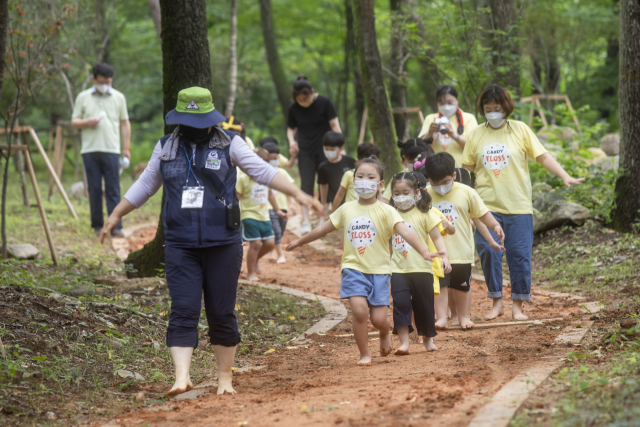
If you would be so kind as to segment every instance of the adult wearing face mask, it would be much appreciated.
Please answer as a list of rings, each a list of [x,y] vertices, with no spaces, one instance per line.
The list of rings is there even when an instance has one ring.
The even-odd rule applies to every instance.
[[[437,90],[436,95],[438,106],[438,113],[428,115],[419,134],[420,138],[424,139],[426,143],[431,144],[435,153],[446,151],[454,157],[456,167],[462,167],[461,163],[463,150],[466,143],[469,132],[478,125],[477,121],[474,115],[464,112],[459,108],[458,95],[456,89],[450,85],[443,85]]]
[[[329,98],[317,94],[305,76],[301,75],[297,79],[293,86],[293,102],[288,110],[287,133],[290,148],[290,154],[292,158],[297,155],[301,180],[301,189],[306,193],[313,196],[316,173],[321,163],[327,160],[323,152],[322,138],[329,130],[342,134],[335,107]],[[301,230],[303,235],[311,231],[311,226],[309,222],[309,212],[307,208],[302,206],[302,219]]]
[[[193,87],[179,91],[176,108],[166,115],[166,123],[180,125],[170,134],[166,135],[157,143],[147,167],[112,213],[102,231],[101,240],[119,223],[121,218],[143,204],[163,186],[166,195],[162,211],[165,241],[165,272],[171,299],[171,310],[166,339],[175,368],[176,382],[167,395],[177,395],[193,388],[189,373],[191,356],[198,343],[198,327],[203,292],[211,342],[218,366],[218,394],[235,393],[232,387],[232,365],[240,336],[234,311],[237,286],[243,255],[240,227],[240,215],[236,195],[237,167],[257,182],[296,198],[300,204],[321,211],[320,204],[304,193],[250,149],[246,142],[232,131],[222,129],[220,124],[225,119],[214,107],[209,89]]]
[[[567,187],[581,183],[585,178],[576,179],[571,177],[544,148],[530,128],[522,122],[508,119],[514,108],[514,103],[506,90],[498,85],[491,85],[482,92],[477,103],[477,109],[488,121],[470,132],[464,151],[462,161],[464,168],[476,173],[476,190],[504,231],[505,237],[504,244],[511,282],[512,315],[514,319],[523,320],[527,319],[522,310],[523,302],[530,300],[531,280],[531,263],[533,236],[532,192],[528,166],[528,158],[533,159],[562,180]],[[485,319],[490,320],[504,314],[502,299],[502,252],[492,248],[476,229],[474,240],[479,253],[488,290],[488,298],[493,298],[493,307]],[[495,233],[489,230],[495,241],[500,242]]]
[[[119,175],[121,146],[120,140],[122,137],[122,164],[128,166],[130,159],[130,143],[131,129],[124,95],[112,87],[114,73],[112,67],[106,64],[96,64],[93,68],[93,87],[82,92],[76,98],[71,121],[72,128],[82,129],[82,145],[81,152],[87,179],[91,217],[91,225],[98,236],[104,224],[102,180],[104,179],[107,210],[109,216],[120,200],[120,188]],[[110,231],[113,237],[124,237],[121,223]]]

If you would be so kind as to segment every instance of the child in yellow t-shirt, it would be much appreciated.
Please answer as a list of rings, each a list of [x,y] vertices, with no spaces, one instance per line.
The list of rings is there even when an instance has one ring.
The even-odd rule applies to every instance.
[[[359,199],[354,189],[354,170],[349,170],[343,174],[340,184],[340,186],[334,198],[332,205],[332,213],[341,206],[343,200],[346,195],[346,203]],[[379,157],[380,152],[377,146],[372,143],[366,142],[357,146],[357,161],[374,156]]]
[[[277,168],[283,168],[290,169],[295,163],[296,156],[292,156],[289,160],[279,152],[277,157],[278,163]],[[260,148],[265,148],[265,144],[274,144],[277,146],[279,146],[278,140],[272,136],[268,136],[263,138],[259,141]]]
[[[490,228],[499,236],[504,236],[502,229],[476,191],[469,186],[456,182],[455,159],[450,153],[440,152],[426,160],[425,166],[431,186],[427,189],[433,201],[433,206],[441,211],[456,228],[455,235],[446,240],[446,246],[449,254],[452,267],[452,271],[441,281],[442,291],[435,301],[438,318],[437,329],[447,329],[447,311],[450,296],[455,302],[455,309],[452,309],[452,318],[455,311],[459,325],[463,330],[472,328],[475,324],[471,321],[470,314],[471,291],[470,290],[471,272],[474,261],[474,247],[472,221],[478,221]],[[501,248],[491,238],[492,247]]]
[[[383,167],[376,158],[364,158],[358,163],[354,171],[354,187],[359,196],[358,200],[344,204],[330,215],[330,219],[301,238],[291,243],[286,250],[290,251],[318,239],[339,228],[344,228],[344,250],[342,260],[341,298],[349,298],[353,315],[353,329],[356,342],[360,352],[360,359],[357,364],[361,366],[371,365],[371,356],[368,346],[367,322],[370,318],[372,325],[380,331],[380,354],[384,357],[392,352],[393,347],[389,330],[390,326],[387,316],[390,292],[389,284],[391,273],[389,240],[395,232],[407,242],[424,260],[431,261],[433,257],[445,254],[430,253],[420,240],[405,223],[396,210],[377,200],[378,192],[384,188]]]
[[[399,235],[394,235],[392,241],[393,251],[392,264],[391,293],[393,297],[393,312],[394,328],[393,333],[397,333],[402,345],[395,351],[395,355],[409,355],[409,335],[414,328],[412,324],[412,311],[418,335],[425,338],[423,343],[427,351],[438,350],[432,340],[437,334],[435,328],[433,273],[432,264],[424,259]],[[441,259],[439,266],[447,273],[450,269],[444,241],[437,226],[443,222],[431,209],[431,196],[421,187],[415,173],[407,172],[394,175],[390,188],[392,193],[390,203],[391,207],[395,207],[407,226],[417,235],[421,242],[435,245],[438,252],[446,254]]]
[[[259,281],[257,274],[261,273],[258,263],[259,259],[275,248],[273,229],[269,214],[270,206],[282,218],[286,221],[288,215],[281,211],[278,204],[274,193],[266,186],[253,181],[248,175],[242,173],[237,175],[236,190],[240,202],[242,238],[250,244],[247,254],[247,281]],[[256,153],[268,163],[269,152],[261,147]]]

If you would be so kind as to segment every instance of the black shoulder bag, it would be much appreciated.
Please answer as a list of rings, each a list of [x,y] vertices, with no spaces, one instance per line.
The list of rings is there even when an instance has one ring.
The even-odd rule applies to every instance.
[[[197,177],[216,197],[220,203],[222,203],[225,208],[226,227],[230,229],[235,230],[240,228],[241,218],[240,208],[236,198],[235,191],[234,189],[233,203],[227,203],[212,183],[205,177],[201,173],[195,166],[192,170]]]

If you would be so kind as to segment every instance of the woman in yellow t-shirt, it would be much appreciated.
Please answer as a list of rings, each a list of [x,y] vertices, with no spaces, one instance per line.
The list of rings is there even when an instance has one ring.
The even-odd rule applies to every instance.
[[[432,146],[435,153],[446,151],[454,157],[456,167],[462,167],[462,160],[463,150],[468,138],[469,132],[479,125],[474,115],[463,111],[459,108],[458,95],[456,89],[450,85],[443,85],[436,91],[436,98],[438,106],[438,113],[428,115],[425,119],[419,137]]]
[[[413,332],[412,313],[413,313],[418,336],[424,337],[423,343],[427,351],[438,350],[432,340],[437,334],[435,327],[434,296],[434,278],[432,265],[421,256],[400,235],[394,235],[392,241],[393,250],[392,263],[391,292],[393,299],[393,315],[394,327],[393,332],[398,334],[401,344],[394,354],[409,355],[409,333]],[[391,207],[395,207],[407,226],[417,235],[421,242],[429,247],[432,240],[438,252],[446,253],[446,244],[437,226],[443,222],[431,209],[431,198],[425,190],[420,188],[419,181],[413,172],[395,174],[391,183],[392,198],[390,202]],[[447,255],[442,255],[440,263],[445,272],[451,269]]]
[[[368,328],[367,323],[370,317],[372,325],[380,331],[380,354],[384,357],[390,354],[393,349],[387,315],[390,293],[389,285],[391,273],[389,239],[397,232],[424,260],[431,261],[433,257],[446,254],[430,253],[420,240],[405,223],[396,210],[377,200],[378,193],[384,188],[383,167],[376,158],[367,158],[359,161],[354,171],[354,187],[359,196],[358,200],[344,204],[330,215],[330,219],[301,238],[291,243],[286,250],[290,251],[318,239],[339,228],[344,228],[344,250],[342,259],[341,298],[348,298],[352,309],[354,337],[360,352],[360,360],[356,363],[361,366],[371,365],[371,356],[368,346]]]
[[[523,301],[531,300],[531,263],[533,236],[533,217],[531,185],[528,167],[528,158],[535,160],[561,179],[567,187],[580,184],[585,178],[576,179],[571,177],[544,148],[530,128],[520,121],[507,120],[514,109],[514,103],[506,90],[498,85],[491,85],[482,92],[478,100],[477,109],[487,122],[471,131],[464,150],[462,164],[466,170],[475,171],[477,192],[502,228],[505,235],[504,244],[511,282],[512,315],[515,320],[527,320],[522,311]],[[502,252],[492,248],[477,230],[474,239],[480,258],[488,290],[488,298],[493,298],[493,308],[484,318],[490,320],[504,314],[502,299]],[[489,230],[494,240],[499,241],[493,231]]]

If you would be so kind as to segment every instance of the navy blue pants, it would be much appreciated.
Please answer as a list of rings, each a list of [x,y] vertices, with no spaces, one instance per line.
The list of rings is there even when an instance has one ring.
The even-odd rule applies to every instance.
[[[514,214],[510,215],[491,212],[495,218],[504,230],[505,236],[504,246],[506,250],[506,258],[509,269],[511,285],[511,300],[531,300],[530,292],[531,288],[531,266],[533,235],[533,216],[529,214]],[[503,291],[502,260],[504,255],[501,251],[492,249],[489,244],[476,229],[474,240],[480,259],[488,290],[487,298],[503,298]],[[495,241],[499,243],[499,239],[492,230],[488,230]]]
[[[415,322],[418,335],[432,338],[436,336],[434,302],[433,273],[393,273],[391,277],[391,293],[393,300],[393,320],[394,322],[392,334],[397,334],[397,329],[405,326],[409,326],[409,332],[413,332],[413,328],[411,320],[411,314],[414,314]]]
[[[205,312],[208,321],[211,344],[233,347],[241,341],[234,309],[235,308],[237,287],[243,257],[242,242],[227,245],[202,248],[185,248],[165,247],[165,272],[171,300],[171,311],[167,332],[166,343],[168,347],[197,347],[199,341],[197,328],[201,310],[201,300],[204,291]]]
[[[110,215],[121,199],[120,194],[119,169],[119,154],[100,152],[92,152],[82,154],[83,162],[87,177],[91,217],[91,225],[93,229],[102,228],[104,224],[103,211],[103,202],[102,180],[104,176],[106,202],[108,215]],[[117,228],[122,228],[122,222],[116,227]]]

